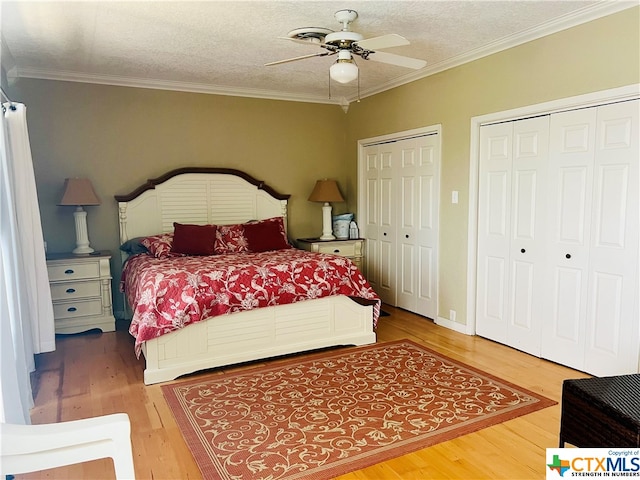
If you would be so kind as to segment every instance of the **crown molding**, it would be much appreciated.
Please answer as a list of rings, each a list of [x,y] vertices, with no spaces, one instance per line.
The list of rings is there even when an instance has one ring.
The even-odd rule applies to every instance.
[[[16,74],[17,78],[28,78],[63,81],[96,84],[177,91],[208,94],[266,99],[338,105],[342,107],[347,102],[344,97],[337,97],[331,98],[314,95],[292,94],[276,91],[232,87],[186,82],[136,78],[132,77],[90,74],[74,72],[32,68],[18,68]]]
[[[373,89],[360,90],[359,94],[348,97],[327,97],[315,95],[291,94],[276,91],[230,87],[206,84],[136,78],[132,77],[89,74],[32,68],[13,68],[6,75],[13,78],[30,78],[111,85],[138,88],[157,89],[230,96],[337,105],[347,112],[351,102],[386,91],[461,65],[570,28],[640,5],[639,0],[603,0],[596,4],[557,18],[551,21],[500,39],[483,46],[395,79]]]
[[[603,17],[640,5],[640,0],[602,0],[601,2],[570,13],[545,23],[497,40],[478,48],[426,67],[418,71],[399,77],[376,88],[361,91],[359,98],[363,98],[377,94],[464,64],[523,44]],[[358,100],[357,96],[347,97],[348,102]]]

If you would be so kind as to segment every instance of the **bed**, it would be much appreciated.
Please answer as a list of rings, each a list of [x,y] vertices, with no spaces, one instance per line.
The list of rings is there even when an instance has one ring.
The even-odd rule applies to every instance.
[[[380,303],[378,298],[360,298],[356,295],[338,294],[280,305],[273,305],[241,311],[232,311],[205,318],[159,336],[136,342],[136,347],[145,359],[144,383],[151,384],[172,380],[182,375],[206,369],[332,346],[370,344],[376,341],[375,329]],[[238,170],[214,168],[182,168],[150,180],[129,194],[117,196],[121,245],[143,237],[150,237],[173,232],[175,223],[187,225],[228,225],[267,222],[278,219],[286,233],[288,196],[280,194],[265,184]],[[122,259],[124,263],[133,262],[138,255],[123,252]],[[136,306],[125,301],[128,316],[135,318]],[[261,254],[251,253],[257,260]],[[291,249],[291,253],[298,255],[298,250]],[[128,267],[125,263],[122,277]],[[324,257],[324,263],[332,260]]]

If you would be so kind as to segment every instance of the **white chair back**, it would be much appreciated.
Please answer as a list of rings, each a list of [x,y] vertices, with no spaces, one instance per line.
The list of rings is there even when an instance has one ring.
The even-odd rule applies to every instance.
[[[116,479],[121,480],[135,478],[132,450],[130,435],[131,429],[128,415],[123,413],[52,424],[28,425],[0,424],[0,475],[13,475],[49,469],[109,457],[113,459]]]

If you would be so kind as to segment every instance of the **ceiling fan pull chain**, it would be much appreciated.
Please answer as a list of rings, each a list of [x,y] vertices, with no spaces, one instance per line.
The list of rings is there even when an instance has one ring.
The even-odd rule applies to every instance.
[[[355,59],[355,57],[352,57],[352,62],[356,65],[357,69],[357,97],[356,102],[360,103],[360,69]]]

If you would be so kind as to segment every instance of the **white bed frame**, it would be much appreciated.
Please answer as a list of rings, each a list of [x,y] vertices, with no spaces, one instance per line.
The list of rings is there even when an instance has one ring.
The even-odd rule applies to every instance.
[[[143,376],[146,385],[175,379],[181,375],[205,369],[338,345],[359,345],[375,343],[376,337],[373,327],[373,305],[359,303],[346,296],[333,296],[281,306],[275,306],[210,318],[145,343],[142,349],[147,363]],[[197,224],[228,224],[241,223],[251,220],[282,216],[286,224],[288,195],[281,195],[263,183],[238,170],[214,168],[182,168],[150,180],[130,194],[115,197],[119,204],[120,243],[133,238],[173,231],[173,222]]]

